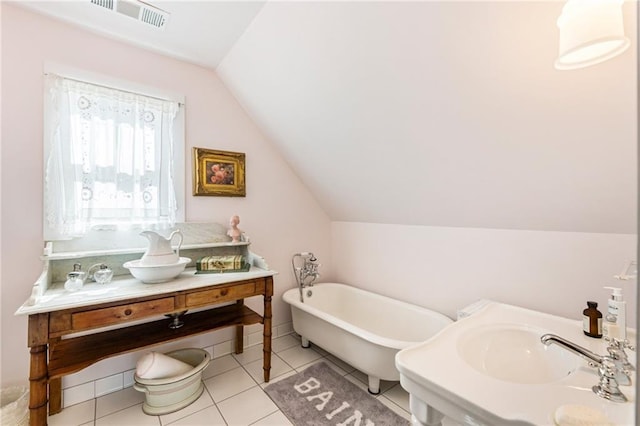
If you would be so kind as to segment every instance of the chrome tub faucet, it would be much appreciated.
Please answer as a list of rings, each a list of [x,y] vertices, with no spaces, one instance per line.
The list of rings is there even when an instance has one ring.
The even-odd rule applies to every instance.
[[[313,253],[309,252],[301,252],[293,255],[292,260],[292,265],[294,273],[299,289],[301,302],[304,302],[303,297],[303,289],[307,287],[313,286],[314,282],[319,278],[320,274],[317,269],[322,265],[316,263],[317,259]]]

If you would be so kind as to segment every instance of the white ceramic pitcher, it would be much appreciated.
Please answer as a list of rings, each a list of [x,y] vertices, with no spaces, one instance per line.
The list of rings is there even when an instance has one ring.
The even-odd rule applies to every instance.
[[[140,260],[140,264],[145,266],[164,265],[168,265],[178,263],[180,259],[179,254],[179,250],[183,240],[183,236],[179,229],[173,232],[172,232],[168,238],[165,238],[161,235],[153,231],[144,231],[139,234],[148,239],[149,243],[147,250]],[[174,252],[171,246],[171,242],[176,234],[179,238],[179,242],[176,251]]]

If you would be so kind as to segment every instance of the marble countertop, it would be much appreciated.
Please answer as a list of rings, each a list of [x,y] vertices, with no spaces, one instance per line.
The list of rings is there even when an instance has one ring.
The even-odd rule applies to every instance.
[[[248,272],[225,273],[215,274],[196,274],[195,268],[188,268],[173,280],[163,283],[149,284],[143,283],[130,275],[115,276],[110,284],[98,284],[94,282],[87,282],[80,291],[70,292],[64,289],[64,282],[53,282],[37,300],[35,304],[31,304],[27,301],[16,311],[15,315],[29,315],[112,302],[133,298],[160,295],[177,291],[187,290],[239,281],[276,275],[277,272],[252,266]]]
[[[48,244],[45,249],[45,253],[41,258],[45,260],[75,259],[80,257],[101,256],[109,256],[125,254],[143,253],[148,249],[145,247],[123,248],[107,249],[100,249],[62,252],[51,252],[52,248],[50,244]],[[205,248],[249,246],[251,242],[245,241],[241,241],[239,242],[210,242],[186,244],[180,246],[180,250],[184,251],[194,249]]]

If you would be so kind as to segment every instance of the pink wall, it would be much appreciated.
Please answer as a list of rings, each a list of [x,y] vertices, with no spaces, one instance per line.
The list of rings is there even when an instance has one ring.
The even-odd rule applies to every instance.
[[[610,277],[635,255],[636,235],[573,233],[369,224],[339,222],[331,223],[316,201],[236,101],[213,71],[121,44],[23,10],[0,1],[2,48],[2,153],[0,173],[2,214],[0,225],[1,245],[0,280],[1,290],[2,386],[27,380],[28,370],[28,351],[26,347],[26,319],[12,314],[23,303],[41,269],[42,233],[42,68],[46,60],[184,94],[186,99],[187,160],[193,146],[246,152],[247,156],[247,198],[187,197],[186,220],[226,223],[231,213],[241,215],[241,227],[252,237],[252,250],[264,256],[272,268],[278,271],[274,301],[274,324],[289,321],[288,307],[279,301],[283,291],[293,286],[289,255],[298,251],[313,250],[323,263],[323,280],[337,280],[434,309],[454,317],[456,309],[479,298],[489,298],[578,319],[587,299],[604,303],[608,293],[600,287],[615,284]],[[625,287],[630,312],[635,315],[635,282]],[[186,182],[189,195],[192,169],[187,161]]]
[[[332,247],[333,265],[338,281],[436,310],[455,319],[457,310],[480,299],[489,299],[579,320],[588,300],[598,301],[601,312],[606,312],[606,302],[611,293],[602,286],[622,287],[627,305],[627,324],[635,329],[637,304],[637,280],[619,281],[612,276],[621,273],[627,262],[636,259],[636,234],[585,233],[475,228],[438,227],[342,222],[332,222]],[[371,265],[387,265],[383,269]]]
[[[227,223],[230,214],[240,214],[241,227],[251,238],[253,251],[265,257],[271,268],[281,272],[275,279],[274,325],[290,321],[288,306],[281,302],[281,293],[293,285],[293,275],[289,272],[291,253],[311,249],[322,259],[325,277],[329,276],[330,221],[314,198],[240,106],[213,71],[116,42],[3,2],[0,6],[2,39],[2,143],[1,173],[2,195],[0,286],[2,291],[1,306],[2,356],[1,360],[2,386],[26,381],[28,375],[27,318],[12,315],[29,295],[31,286],[41,272],[42,229],[43,101],[43,63],[53,62],[182,94],[186,100],[186,220]],[[192,146],[246,152],[247,180],[247,198],[191,197],[191,150]]]

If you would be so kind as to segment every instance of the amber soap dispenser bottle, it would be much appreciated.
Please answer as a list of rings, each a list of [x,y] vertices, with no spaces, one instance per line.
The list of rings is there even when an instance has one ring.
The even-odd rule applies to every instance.
[[[596,338],[602,338],[602,314],[597,308],[597,302],[587,301],[588,308],[583,311],[583,330],[585,335]]]

